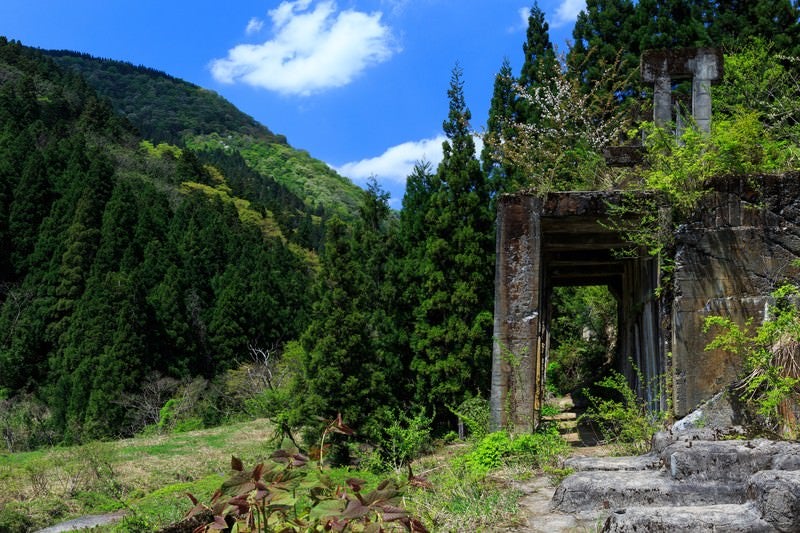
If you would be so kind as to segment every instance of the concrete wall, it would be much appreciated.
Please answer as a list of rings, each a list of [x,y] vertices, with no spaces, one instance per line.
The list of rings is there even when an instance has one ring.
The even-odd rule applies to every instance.
[[[727,316],[742,325],[751,317],[757,326],[764,318],[770,304],[770,293],[787,279],[798,280],[798,268],[792,263],[800,254],[800,177],[796,173],[783,176],[760,176],[749,178],[730,178],[718,180],[689,223],[679,227],[675,235],[674,298],[672,304],[672,327],[673,395],[675,416],[681,417],[732,383],[740,373],[742,360],[722,351],[705,351],[705,347],[712,339],[715,332],[703,333],[705,317],[715,315]]]

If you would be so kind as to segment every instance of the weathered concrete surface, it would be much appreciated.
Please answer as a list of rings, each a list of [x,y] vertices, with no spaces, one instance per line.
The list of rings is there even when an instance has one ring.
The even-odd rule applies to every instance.
[[[800,532],[800,471],[791,471],[769,470],[756,473],[750,478],[748,486],[748,495],[754,502],[762,518],[773,525],[779,532]]]
[[[655,441],[661,444],[659,452],[639,457],[615,458],[574,458],[567,465],[580,471],[565,478],[553,494],[552,504],[555,512],[607,518],[604,531],[705,531],[724,532],[800,531],[800,443],[762,439],[709,441],[699,439],[704,431],[695,429],[682,433],[664,433]]]
[[[711,99],[710,86],[722,78],[724,61],[722,51],[718,49],[708,48],[681,48],[679,49],[649,50],[642,54],[640,67],[643,82],[654,84],[654,122],[658,127],[663,127],[673,120],[677,121],[672,112],[673,106],[672,81],[691,79],[693,88],[692,95],[692,116],[700,131],[709,132],[711,120]]]
[[[673,285],[662,293],[671,295],[670,299],[656,300],[659,261],[644,254],[626,259],[615,252],[630,246],[617,231],[607,212],[609,204],[618,204],[625,198],[621,192],[554,192],[541,199],[527,192],[501,197],[498,202],[493,364],[491,402],[492,428],[510,427],[527,433],[538,423],[538,411],[542,403],[549,336],[550,307],[547,299],[553,287],[563,285],[607,285],[618,300],[620,311],[616,366],[652,408],[666,408],[660,376],[671,376],[673,414],[680,419],[732,384],[741,373],[742,358],[721,350],[704,350],[717,332],[703,330],[707,316],[722,315],[743,326],[751,317],[755,328],[768,315],[772,292],[786,280],[800,281],[800,270],[794,261],[800,257],[800,172],[773,176],[727,177],[710,184],[710,190],[695,213],[675,232]],[[736,413],[729,409],[716,411],[710,405],[699,422],[724,427],[726,417],[736,424]],[[625,223],[636,225],[635,215]],[[641,199],[654,200],[643,193]]]
[[[657,376],[664,376],[665,366],[658,309],[654,297],[658,283],[658,261],[644,253],[625,258],[615,252],[630,246],[609,223],[608,205],[622,203],[624,195],[620,191],[593,192],[552,193],[543,198],[525,193],[503,196],[498,200],[493,365],[492,369],[491,422],[494,429],[511,427],[518,432],[529,432],[535,427],[544,392],[545,364],[549,342],[549,305],[545,300],[554,287],[568,285],[607,285],[618,299],[618,305],[621,310],[617,340],[618,356],[615,361],[617,369],[627,376],[637,391],[655,407],[664,407],[665,401]],[[627,222],[634,225],[641,220],[634,215]],[[651,193],[640,193],[649,200],[657,196]]]
[[[636,532],[659,533],[672,533],[682,531],[724,533],[773,533],[777,531],[772,525],[762,519],[757,509],[751,503],[742,505],[717,505],[684,507],[680,508],[670,507],[653,507],[620,509],[612,512],[601,531],[611,533],[629,533]]]
[[[795,470],[800,469],[800,444],[790,442],[753,439],[754,440],[702,441],[676,442],[666,447],[660,454],[662,463],[669,471],[672,478],[676,480],[712,480],[733,483],[744,483],[754,474],[760,471],[776,469]]]
[[[676,247],[671,326],[672,330],[673,395],[674,415],[684,417],[701,403],[728,387],[738,376],[743,364],[739,358],[721,350],[704,351],[716,332],[703,332],[705,318],[715,315],[725,316],[742,325],[750,318],[754,318],[754,327],[761,323],[769,308],[771,292],[787,279],[797,280],[800,273],[792,261],[800,257],[800,180],[797,172],[778,176],[735,177],[717,180],[690,222],[680,227],[675,235]]]

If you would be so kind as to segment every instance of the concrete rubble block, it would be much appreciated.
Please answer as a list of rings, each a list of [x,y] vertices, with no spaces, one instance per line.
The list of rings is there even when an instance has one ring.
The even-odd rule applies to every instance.
[[[647,454],[640,456],[616,457],[583,457],[579,456],[568,459],[564,462],[564,467],[573,469],[575,471],[639,471],[660,469],[661,465],[661,461],[659,456],[655,454]]]
[[[756,473],[749,480],[747,492],[748,498],[752,500],[764,520],[773,525],[778,532],[800,532],[800,471],[767,470]]]
[[[759,471],[772,469],[776,462],[786,468],[795,468],[800,461],[797,457],[800,444],[781,441],[772,441],[766,439],[707,441],[678,441],[666,447],[661,453],[661,461],[675,480],[709,480],[745,483],[751,475]]]
[[[608,518],[602,530],[609,533],[645,532],[650,533],[671,533],[681,531],[725,533],[765,533],[778,531],[770,524],[761,518],[759,513],[751,504],[737,505],[725,505],[695,506],[678,508],[670,507],[633,507],[615,510]]]
[[[741,504],[745,502],[746,488],[744,484],[710,482],[689,480],[683,481],[672,480],[669,476],[652,471],[624,471],[612,472],[592,471],[575,473],[564,479],[555,492],[552,501],[554,510],[566,513],[582,513],[605,509],[613,509],[625,506],[652,506],[656,505],[679,506],[709,505],[716,504]]]

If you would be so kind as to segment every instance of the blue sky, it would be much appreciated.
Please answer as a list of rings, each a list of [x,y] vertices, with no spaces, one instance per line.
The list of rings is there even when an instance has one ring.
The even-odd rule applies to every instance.
[[[479,132],[485,124],[495,75],[506,57],[516,73],[520,71],[527,16],[533,0],[240,0],[230,2],[159,0],[69,0],[1,0],[0,5],[0,34],[29,46],[74,50],[155,68],[217,92],[276,133],[284,134],[295,148],[304,149],[362,186],[372,174],[392,196],[392,206],[399,207],[407,174],[416,160],[425,159],[437,164],[441,156],[442,124],[447,114],[447,90],[452,69],[458,61],[463,70],[466,102],[473,115],[472,127]],[[538,0],[550,25],[551,40],[565,53],[575,19],[585,0]]]

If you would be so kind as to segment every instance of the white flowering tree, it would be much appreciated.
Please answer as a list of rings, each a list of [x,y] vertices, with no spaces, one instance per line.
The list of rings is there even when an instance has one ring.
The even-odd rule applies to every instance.
[[[624,139],[631,124],[629,106],[623,105],[622,94],[599,90],[600,82],[587,87],[563,69],[563,56],[559,62],[543,66],[550,72],[542,72],[538,78],[541,82],[528,88],[514,84],[517,98],[536,113],[528,114],[537,118],[525,123],[509,121],[500,131],[507,132],[486,142],[495,142],[494,149],[506,164],[518,169],[516,189],[529,189],[541,194],[557,190],[607,189],[615,185],[628,174],[620,169],[609,169],[602,155],[603,148]],[[618,62],[608,67],[610,79],[620,79]]]

